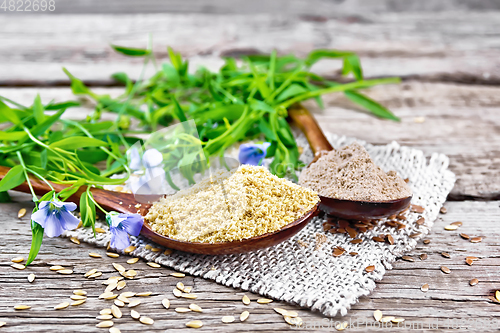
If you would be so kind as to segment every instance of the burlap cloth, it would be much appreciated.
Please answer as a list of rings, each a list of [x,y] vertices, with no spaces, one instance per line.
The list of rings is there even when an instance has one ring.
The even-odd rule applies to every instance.
[[[364,240],[361,244],[351,244],[349,235],[324,233],[322,226],[324,218],[316,217],[300,232],[290,239],[274,247],[250,253],[233,255],[209,256],[175,252],[167,256],[160,252],[153,252],[144,248],[149,244],[155,247],[162,247],[141,236],[132,238],[130,242],[138,248],[129,255],[160,264],[191,275],[205,278],[230,287],[246,290],[274,299],[280,300],[322,313],[326,316],[332,317],[338,314],[345,315],[352,304],[356,302],[360,296],[369,294],[376,286],[375,282],[382,279],[387,269],[391,269],[396,258],[413,249],[418,241],[429,232],[447,196],[454,184],[455,175],[447,169],[449,161],[445,155],[433,154],[428,161],[422,151],[401,146],[395,142],[387,145],[375,146],[357,140],[365,146],[373,160],[385,171],[394,170],[401,176],[410,180],[409,184],[414,192],[412,203],[425,207],[423,214],[409,213],[405,222],[407,227],[400,230],[380,223],[373,229],[358,236]],[[74,231],[66,232],[63,236],[76,238],[104,248],[109,240],[109,234],[98,234],[96,239],[89,230],[81,228]],[[306,164],[312,160],[312,153],[304,137],[299,135],[296,142],[305,149],[301,158]],[[326,133],[334,148],[339,148],[355,140]],[[372,241],[371,237],[388,233],[392,234],[395,241],[394,245]],[[332,251],[337,246],[341,246],[349,252],[357,252],[358,256],[344,255],[333,258]],[[328,241],[318,250],[314,250],[316,233],[326,234]],[[425,219],[424,225],[418,225],[414,222],[422,215]],[[370,265],[375,265],[375,271],[368,273],[364,269]],[[309,245],[304,247],[301,242]]]

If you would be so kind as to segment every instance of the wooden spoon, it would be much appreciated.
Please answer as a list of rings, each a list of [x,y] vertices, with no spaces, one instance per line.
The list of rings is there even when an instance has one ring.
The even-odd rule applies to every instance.
[[[286,240],[294,235],[304,228],[307,224],[318,212],[319,202],[315,207],[293,222],[274,232],[239,241],[219,243],[210,243],[184,242],[169,238],[153,231],[145,219],[141,233],[142,235],[165,247],[192,253],[205,254],[209,255],[232,254],[247,252],[257,250],[276,245]],[[138,213],[145,216],[151,205],[140,204],[136,201],[133,194],[109,191],[92,187],[91,191],[95,201],[105,209],[111,211],[116,211],[122,213]],[[30,176],[31,183],[35,193],[38,195],[43,195],[51,190],[49,186],[44,182],[36,178]],[[86,189],[82,188],[67,200],[79,204],[80,196]],[[31,193],[26,181],[14,189],[22,192]],[[10,169],[8,167],[0,166],[0,181],[5,176]],[[51,183],[55,190],[58,192],[65,188],[65,185]]]
[[[359,201],[336,199],[323,196],[320,195],[321,202],[320,209],[328,214],[348,219],[364,220],[384,218],[400,212],[406,209],[410,204],[412,196],[399,199],[375,202],[373,201]],[[314,154],[314,158],[311,164],[315,162],[325,153],[334,149],[328,141],[314,118],[307,109],[300,105],[296,105],[288,110],[288,115],[301,130],[305,135]]]

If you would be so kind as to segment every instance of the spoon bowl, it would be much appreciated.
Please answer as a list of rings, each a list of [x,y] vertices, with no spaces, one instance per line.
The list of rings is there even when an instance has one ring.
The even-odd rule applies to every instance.
[[[321,204],[320,209],[328,214],[347,219],[362,220],[378,219],[390,216],[398,213],[409,207],[412,196],[397,199],[378,202],[368,201],[359,201],[331,198],[320,195]],[[305,135],[314,154],[314,159],[309,165],[314,163],[324,154],[334,149],[326,138],[318,124],[308,110],[298,103],[288,110],[288,115],[296,126],[300,128]]]
[[[303,229],[312,218],[318,214],[319,210],[319,202],[313,208],[296,220],[286,225],[279,230],[239,241],[215,243],[185,242],[173,239],[160,234],[153,231],[145,219],[141,232],[141,234],[147,238],[165,247],[186,252],[209,255],[235,254],[253,251],[273,246],[278,244],[290,238]],[[151,205],[139,204],[136,200],[133,194],[117,192],[96,188],[91,189],[94,200],[105,209],[111,211],[116,211],[120,213],[138,213],[145,217]],[[38,195],[43,195],[51,190],[47,184],[34,177],[29,177],[35,193]],[[87,189],[81,188],[67,200],[79,204],[81,195]],[[15,190],[27,193],[31,193],[28,184],[25,182],[15,188]],[[0,166],[0,181],[6,175],[10,168]],[[65,188],[65,185],[51,183],[54,189],[58,192]]]

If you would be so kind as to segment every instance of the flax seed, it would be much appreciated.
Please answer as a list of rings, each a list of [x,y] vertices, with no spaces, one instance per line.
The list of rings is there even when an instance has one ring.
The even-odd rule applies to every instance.
[[[424,253],[419,256],[420,260],[426,260],[428,257],[428,255]]]
[[[451,231],[457,230],[460,227],[456,225],[451,225],[451,224],[446,226],[445,225],[444,230]]]
[[[197,312],[203,312],[203,309],[199,306],[193,303],[189,305],[189,309],[192,311]]]
[[[162,266],[154,262],[148,262],[147,265],[149,265],[151,267],[155,268],[159,268]]]
[[[402,259],[409,262],[413,262],[415,261],[413,257],[405,255],[406,256],[402,256]]]
[[[478,243],[482,241],[482,237],[474,237],[470,239],[470,242],[473,243]]]
[[[247,320],[248,318],[250,313],[248,312],[250,311],[243,311],[240,316],[240,322],[243,322]]]
[[[134,246],[128,246],[128,247],[124,249],[124,253],[128,254],[134,251],[137,248]]]
[[[363,240],[359,238],[358,239],[354,239],[350,241],[350,243],[355,244],[363,243],[362,242]]]
[[[421,291],[426,292],[429,290],[429,286],[427,283],[421,286]]]
[[[68,302],[64,302],[62,303],[61,303],[55,306],[54,307],[55,310],[58,310],[66,308],[70,305]]]
[[[440,266],[442,267],[440,268],[442,272],[446,274],[450,274],[451,272],[451,271],[448,267],[444,266]]]
[[[192,311],[188,308],[180,307],[176,308],[175,307],[175,311],[179,313],[185,313],[190,312]]]
[[[139,311],[138,313],[136,310],[131,310],[131,317],[134,319],[138,320],[140,317]]]
[[[72,295],[70,298],[73,300],[85,300],[86,298],[86,296],[78,295]]]
[[[75,244],[79,245],[81,244],[80,240],[75,237],[70,237],[70,241]]]
[[[383,311],[378,310],[374,311],[373,315],[375,320],[377,321],[381,321],[380,320],[383,316],[382,312]]]
[[[26,208],[21,208],[18,212],[18,218],[20,219],[25,216],[27,211]]]
[[[410,210],[412,211],[410,212],[419,213],[423,213],[425,211],[424,207],[417,205],[412,204]]]
[[[418,225],[423,225],[425,222],[425,218],[422,217],[418,219],[415,223]]]
[[[464,233],[460,233],[460,236],[464,239],[468,239],[466,240],[470,239],[470,236]]]
[[[365,269],[365,271],[369,273],[374,271],[375,270],[375,266],[374,265],[370,265],[369,267],[368,265]]]
[[[114,302],[115,305],[119,307],[124,307],[125,305],[126,304],[122,301],[118,299],[115,299]],[[130,305],[129,306],[130,308]]]
[[[65,275],[68,275],[73,274],[73,270],[69,269],[65,269],[61,270],[58,270],[57,273]]]
[[[450,254],[446,252],[442,252],[441,255],[446,258],[451,258]]]
[[[113,321],[107,320],[109,321],[103,321],[97,324],[96,323],[96,327],[101,328],[108,328],[113,326],[114,325]]]
[[[477,280],[479,279],[473,278],[475,279],[471,279],[469,282],[470,285],[473,286],[477,285],[479,281]]]
[[[129,308],[135,307],[141,304],[141,301],[139,300],[131,300],[129,304],[128,305]]]
[[[191,321],[187,323],[186,324],[187,327],[192,328],[201,328],[203,325],[202,321],[198,320],[195,320]]]
[[[120,309],[115,305],[113,304],[111,307],[111,313],[114,317],[118,319],[122,317],[122,313]]]
[[[147,297],[152,295],[152,292],[139,292],[141,293],[136,293],[135,296],[140,297]]]
[[[171,273],[170,276],[181,278],[185,277],[185,274],[183,273],[173,272],[175,273]]]

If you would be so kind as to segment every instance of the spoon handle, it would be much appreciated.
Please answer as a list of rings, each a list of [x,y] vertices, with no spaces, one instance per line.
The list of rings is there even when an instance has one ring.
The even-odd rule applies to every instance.
[[[105,209],[110,210],[115,210],[123,213],[127,213],[131,212],[134,213],[138,210],[134,207],[137,202],[136,202],[132,194],[109,191],[97,188],[92,188],[91,190],[94,200]],[[34,192],[38,195],[43,195],[51,191],[51,188],[43,181],[30,175],[30,181]],[[78,191],[68,198],[68,200],[79,205],[81,195],[86,191],[86,186],[82,186]],[[14,190],[26,193],[31,193],[30,189],[27,182],[24,182],[12,190]],[[57,193],[69,186],[49,182]],[[0,179],[1,181],[10,170],[10,168],[4,166],[0,166]]]
[[[288,109],[288,115],[299,128],[305,135],[313,152],[316,156],[323,151],[329,151],[333,150],[333,148],[327,139],[316,121],[309,111],[304,107],[300,104],[297,104]]]

